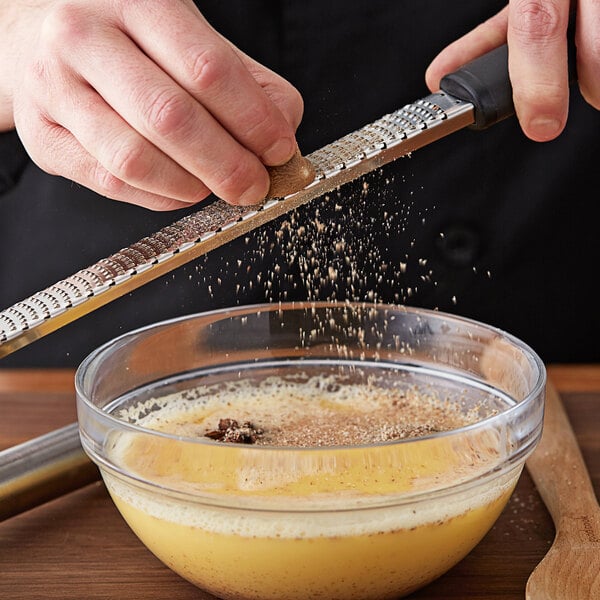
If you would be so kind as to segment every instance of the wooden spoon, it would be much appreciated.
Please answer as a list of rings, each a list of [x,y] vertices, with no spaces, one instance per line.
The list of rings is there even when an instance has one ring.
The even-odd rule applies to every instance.
[[[526,589],[526,600],[600,600],[600,510],[585,463],[561,400],[555,388],[549,383],[546,392],[546,399],[543,435],[538,446],[527,462],[527,467],[555,523],[556,534],[551,548],[529,577]]]

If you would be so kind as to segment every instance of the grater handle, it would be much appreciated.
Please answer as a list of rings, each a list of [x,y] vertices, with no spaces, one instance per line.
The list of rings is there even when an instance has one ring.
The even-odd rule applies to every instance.
[[[508,47],[506,44],[471,61],[454,72],[443,77],[440,83],[440,89],[453,96],[469,102],[475,107],[475,121],[471,128],[482,130],[514,114],[514,107],[512,97],[512,90],[508,70]]]

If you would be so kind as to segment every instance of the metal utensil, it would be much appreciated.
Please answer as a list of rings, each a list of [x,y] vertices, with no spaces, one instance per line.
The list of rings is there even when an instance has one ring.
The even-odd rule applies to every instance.
[[[592,600],[600,598],[600,510],[586,466],[560,397],[554,387],[547,385],[543,436],[537,448],[527,461],[526,465],[553,519],[557,532],[551,548],[529,577],[526,589],[526,600]]]
[[[65,427],[0,452],[0,521],[84,486],[100,478],[99,470],[87,457],[80,444],[77,424],[72,424]]]
[[[260,206],[246,207],[232,206],[219,199],[202,207],[195,213],[184,218],[0,312],[0,358],[166,273],[293,209],[393,160],[467,126],[483,129],[513,113],[512,92],[507,69],[507,48],[503,46],[480,58],[445,78],[442,83],[443,91],[426,96],[318,150],[307,157],[315,168],[315,179],[302,189],[283,198],[269,200]]]

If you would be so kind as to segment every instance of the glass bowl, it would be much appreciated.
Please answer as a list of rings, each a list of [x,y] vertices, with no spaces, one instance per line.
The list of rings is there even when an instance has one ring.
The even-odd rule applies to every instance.
[[[378,599],[403,597],[438,577],[463,558],[490,529],[505,506],[541,434],[546,373],[542,361],[526,344],[505,332],[485,324],[439,312],[388,305],[321,302],[255,305],[205,313],[155,324],[121,336],[94,351],[81,364],[76,375],[78,419],[83,448],[98,467],[116,506],[137,536],[163,562],[187,580],[218,597],[228,599]]]

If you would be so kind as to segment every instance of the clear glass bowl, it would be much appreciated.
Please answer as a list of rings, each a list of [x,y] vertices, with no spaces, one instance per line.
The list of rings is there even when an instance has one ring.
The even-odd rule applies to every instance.
[[[527,458],[541,436],[546,373],[542,361],[528,346],[510,334],[481,323],[438,312],[397,306],[322,302],[257,305],[199,314],[164,322],[128,333],[102,346],[85,359],[76,373],[78,417],[83,448],[98,466],[117,508],[144,544],[169,567],[204,590],[225,599],[396,599],[426,585],[462,559],[491,528],[511,495]],[[478,415],[472,423],[447,431],[428,431],[423,437],[378,440],[303,446],[225,443],[197,433],[196,411],[211,399],[225,397],[223,417],[253,395],[265,399],[274,387],[315,396],[315,409],[341,400],[349,408],[357,388],[384,398],[411,396],[429,402],[432,397],[462,414]],[[176,433],[159,430],[170,409],[190,427]],[[281,396],[264,408],[274,423],[292,401]],[[365,416],[377,421],[377,411]]]

